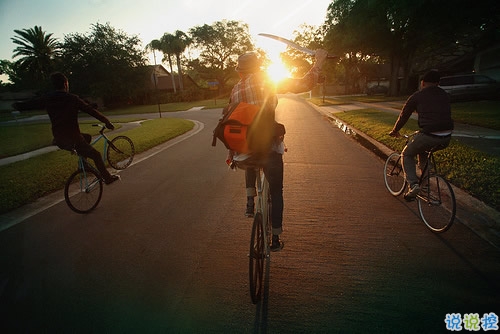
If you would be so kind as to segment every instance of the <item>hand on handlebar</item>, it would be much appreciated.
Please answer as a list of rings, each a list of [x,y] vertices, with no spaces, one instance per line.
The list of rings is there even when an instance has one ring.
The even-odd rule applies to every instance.
[[[389,134],[389,136],[398,138],[402,136],[401,135],[398,131],[391,131]]]
[[[112,130],[116,129],[115,128],[114,125],[110,122],[109,122],[105,124],[106,128]]]

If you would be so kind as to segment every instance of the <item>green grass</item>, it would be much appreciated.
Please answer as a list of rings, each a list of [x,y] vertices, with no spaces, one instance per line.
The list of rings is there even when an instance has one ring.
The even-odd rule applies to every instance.
[[[475,197],[498,210],[500,209],[500,158],[491,156],[487,154],[464,145],[453,139],[447,149],[439,151],[435,154],[440,173],[456,186],[466,191]],[[339,113],[335,113],[334,116],[369,136],[377,141],[382,143],[394,150],[401,151],[405,143],[402,139],[394,138],[387,135],[392,128],[398,116],[375,109],[360,109]],[[401,132],[405,132],[410,133],[419,129],[416,120],[410,119]]]
[[[77,167],[77,157],[67,151],[59,150],[0,167],[0,213],[4,213],[33,201],[40,197],[63,188],[66,180]],[[126,135],[132,139],[137,153],[142,152],[192,129],[194,125],[192,121],[172,118],[162,118],[143,122],[139,127],[119,133],[121,135]],[[97,131],[95,127],[91,127],[91,122],[82,125],[82,131]],[[98,143],[96,148],[102,152],[103,145]],[[113,139],[113,133],[108,136]]]
[[[452,115],[455,121],[467,124],[480,126],[492,129],[500,130],[500,101],[480,101],[476,102],[470,102],[452,103]]]
[[[70,173],[76,168],[76,157],[65,151],[57,151],[5,166],[0,166],[0,213],[6,212],[35,200],[44,195],[61,189]],[[457,186],[467,191],[491,206],[500,209],[500,160],[478,151],[453,140],[448,148],[436,154],[442,174]],[[0,158],[19,154],[50,145],[52,139],[49,123],[25,124],[20,121],[0,124]],[[395,150],[402,150],[404,141],[387,136],[396,119],[396,115],[379,111],[375,108],[336,113],[335,116]],[[193,125],[190,121],[166,118],[144,122],[141,127],[123,132],[132,139],[138,152],[144,151],[191,129]],[[485,101],[483,102],[468,102],[451,104],[454,121],[500,130],[500,101]],[[337,105],[348,104],[354,101],[369,103],[375,103],[393,101],[396,108],[401,108],[406,97],[389,98],[379,95],[374,96],[348,96],[337,98],[314,98],[310,101],[320,105]],[[120,123],[135,121],[141,118],[122,116],[135,114],[158,113],[158,105],[150,105],[104,111],[118,127]],[[189,109],[193,107],[220,108],[227,104],[227,99],[216,99],[196,102],[164,104],[160,106],[162,113]],[[98,128],[92,127],[93,121],[80,121],[82,132],[97,134]],[[12,120],[13,117],[9,111],[0,113],[0,121]],[[411,119],[405,127],[408,131],[417,130],[416,122]],[[21,115],[21,117],[45,113],[39,111]]]
[[[461,123],[479,126],[497,130],[500,130],[500,101],[476,101],[472,102],[451,103],[452,115],[454,121]],[[332,98],[316,98],[310,99],[311,102],[319,106],[330,106],[350,104],[354,102],[372,103],[391,102],[391,106],[397,110],[401,110],[405,102],[407,97],[385,97],[382,95],[376,95],[374,96],[343,96]]]
[[[28,152],[52,145],[52,139],[51,126],[48,122],[31,124],[20,122],[5,124],[5,123],[0,126],[0,158],[3,158]],[[100,121],[94,120],[92,121],[80,121],[80,128],[82,132],[91,134],[93,136],[98,134],[99,128],[97,127],[93,127],[92,124],[96,124]],[[118,129],[122,126],[118,123],[126,123],[141,120],[140,118],[125,118],[115,119],[111,118],[115,125],[115,129]]]
[[[155,113],[157,114],[187,110],[196,107],[203,107],[203,109],[223,108],[228,102],[228,98],[216,98],[218,99],[213,99],[189,102],[180,102],[176,103],[160,104],[160,112],[157,104],[134,106],[112,109],[104,109],[100,111],[107,116],[122,115]],[[0,110],[0,122],[12,121],[38,115],[44,115],[47,113],[43,110],[25,111],[16,116],[13,115],[11,110]],[[86,114],[82,115],[86,117]]]

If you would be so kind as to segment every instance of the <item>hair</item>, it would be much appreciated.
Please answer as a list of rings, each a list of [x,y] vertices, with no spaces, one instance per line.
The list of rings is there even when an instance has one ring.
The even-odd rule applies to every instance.
[[[68,81],[67,77],[62,73],[60,72],[54,72],[56,73],[52,73],[50,77],[54,88],[57,89],[64,89],[65,87],[65,85]]]
[[[438,71],[436,70],[430,70],[424,75],[422,80],[425,82],[434,83],[439,83],[440,79],[440,75]]]

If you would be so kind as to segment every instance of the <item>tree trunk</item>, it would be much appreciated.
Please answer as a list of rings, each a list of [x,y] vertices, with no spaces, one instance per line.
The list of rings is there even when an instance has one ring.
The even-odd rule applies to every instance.
[[[399,70],[401,61],[399,55],[395,55],[393,54],[391,61],[391,72],[389,92],[388,96],[397,96],[399,92]]]
[[[182,92],[184,89],[183,79],[183,75],[181,67],[180,54],[176,54],[176,58],[178,70],[179,80],[179,87]]]
[[[174,91],[175,94],[177,91],[176,86],[175,79],[173,71],[172,61],[171,56],[172,55],[168,54],[168,62],[169,62],[171,78]]]

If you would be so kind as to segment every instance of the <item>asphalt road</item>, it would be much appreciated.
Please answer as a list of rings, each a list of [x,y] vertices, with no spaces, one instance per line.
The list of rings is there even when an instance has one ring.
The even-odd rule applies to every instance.
[[[198,133],[122,171],[122,181],[104,188],[103,199],[95,211],[87,215],[73,214],[63,201],[47,208],[0,233],[0,318],[0,327],[14,332],[141,333],[424,333],[446,332],[445,319],[447,313],[495,313],[500,316],[500,252],[459,222],[443,235],[433,235],[419,219],[416,204],[392,197],[384,187],[382,176],[383,162],[325,119],[307,103],[286,95],[280,101],[277,119],[286,125],[285,183],[284,250],[271,254],[264,301],[257,305],[252,305],[248,292],[248,254],[251,220],[244,217],[245,199],[243,171],[229,171],[224,164],[226,152],[222,144],[210,147],[212,130],[220,114],[220,110],[193,111],[167,115],[196,120],[202,123]]]

